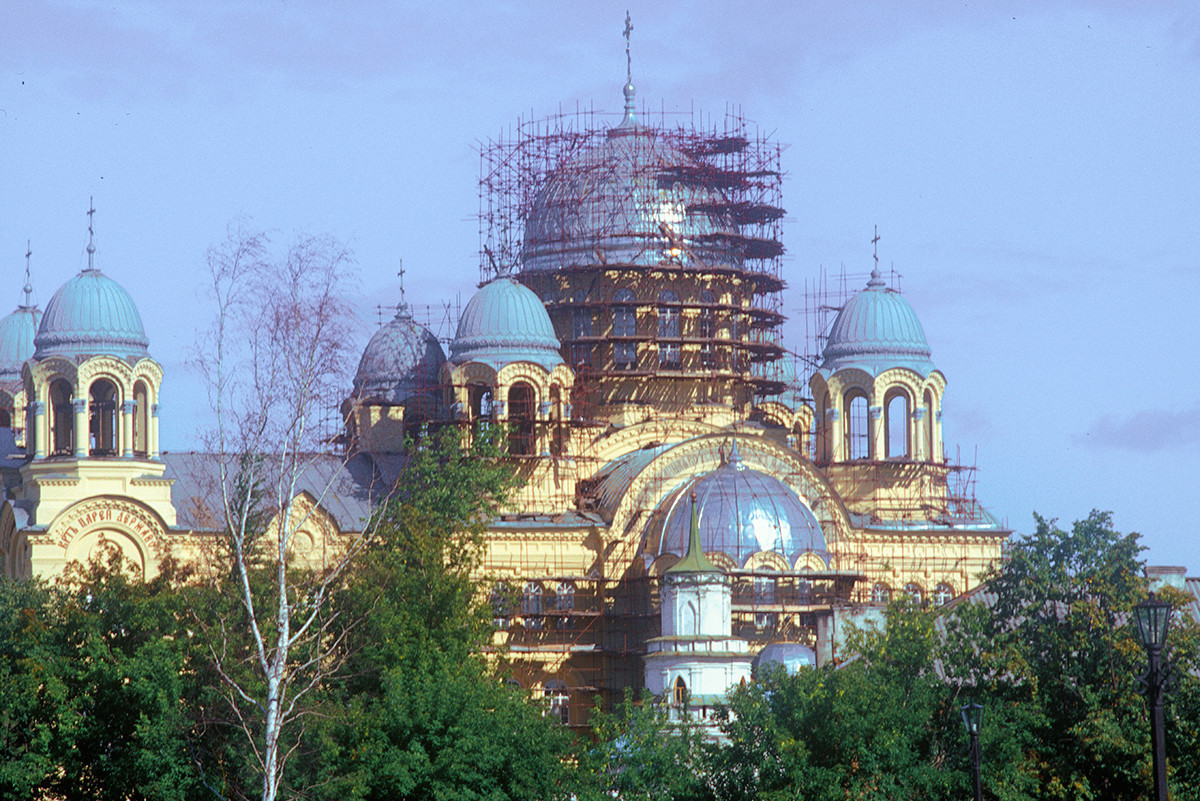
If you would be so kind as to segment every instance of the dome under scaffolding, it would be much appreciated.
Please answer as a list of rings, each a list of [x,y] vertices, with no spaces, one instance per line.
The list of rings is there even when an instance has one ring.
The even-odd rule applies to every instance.
[[[486,276],[510,270],[544,302],[562,346],[563,357],[579,376],[576,398],[580,413],[590,417],[593,410],[629,403],[681,409],[694,402],[723,402],[741,405],[784,389],[766,366],[783,355],[779,329],[782,323],[781,146],[735,115],[726,115],[721,129],[659,118],[650,126],[627,112],[618,125],[605,127],[593,111],[519,124],[515,137],[490,143],[481,151],[480,214],[482,272]]]

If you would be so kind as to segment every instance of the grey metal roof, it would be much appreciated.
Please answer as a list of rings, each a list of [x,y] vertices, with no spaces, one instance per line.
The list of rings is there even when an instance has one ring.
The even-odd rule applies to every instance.
[[[297,491],[310,493],[343,531],[360,531],[373,506],[390,492],[403,469],[404,456],[357,454],[349,459],[331,454],[314,454],[305,464],[298,478]],[[220,490],[221,455],[211,453],[169,452],[162,457],[166,465],[165,478],[172,479],[171,498],[176,509],[178,527],[193,530],[213,530],[220,525],[222,504]],[[229,476],[235,472],[235,457],[226,457],[230,466]],[[270,492],[271,487],[264,487],[264,492]]]

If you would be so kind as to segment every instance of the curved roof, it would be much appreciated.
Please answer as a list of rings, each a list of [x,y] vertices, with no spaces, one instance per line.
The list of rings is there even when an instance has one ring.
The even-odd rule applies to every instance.
[[[126,290],[99,270],[89,267],[60,287],[46,306],[34,343],[35,347],[34,358],[40,359],[55,355],[71,357],[107,354],[133,361],[148,356],[148,342],[137,307]]]
[[[468,303],[461,316],[455,338],[450,347],[450,362],[456,364],[474,361],[486,363],[496,369],[510,363],[529,362],[538,364],[549,370],[564,362],[559,351],[560,345],[545,307],[534,292],[505,274],[494,279],[478,290]]]
[[[396,315],[372,336],[362,354],[353,384],[356,395],[390,403],[407,404],[416,396],[425,396],[434,401],[440,396],[439,372],[446,359],[440,343],[429,330],[414,320],[406,304],[400,304]]]
[[[583,148],[557,167],[539,190],[526,224],[522,257],[523,271],[568,269],[578,265],[595,264],[598,258],[608,263],[651,265],[670,260],[686,263],[691,254],[708,263],[729,262],[734,254],[719,236],[706,241],[704,237],[729,229],[714,210],[725,207],[725,199],[711,178],[698,181],[698,177],[712,172],[655,129],[637,124],[628,111],[624,123],[605,132],[602,141]]]
[[[813,648],[799,643],[785,642],[774,642],[767,645],[760,651],[755,660],[755,667],[758,672],[778,667],[782,667],[788,675],[794,675],[803,667],[815,667],[817,663],[815,652]]]
[[[646,544],[646,553],[654,559],[667,553],[684,556],[688,549],[691,507],[686,501],[692,492],[696,493],[700,540],[704,553],[724,553],[742,567],[752,555],[761,552],[775,552],[783,556],[792,564],[804,553],[814,553],[828,561],[828,551],[824,535],[816,517],[797,493],[777,478],[745,466],[742,462],[735,443],[726,462],[716,469],[686,482],[659,505],[666,515],[656,542],[652,534]]]
[[[0,381],[10,381],[20,378],[21,368],[25,361],[34,355],[34,339],[43,313],[35,306],[22,305],[0,320]]]
[[[835,319],[829,332],[819,373],[828,376],[842,369],[853,368],[862,369],[873,376],[896,367],[906,367],[926,378],[935,368],[923,328],[913,308],[902,296],[887,287],[875,270],[865,288],[848,300]]]

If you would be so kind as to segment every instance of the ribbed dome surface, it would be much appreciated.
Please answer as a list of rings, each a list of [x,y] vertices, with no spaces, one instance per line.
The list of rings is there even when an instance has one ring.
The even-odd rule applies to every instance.
[[[755,666],[756,672],[768,671],[782,667],[788,675],[795,675],[802,667],[815,667],[817,663],[815,651],[810,647],[799,643],[783,642],[775,642],[767,645],[761,650],[755,660]]]
[[[10,381],[20,378],[21,368],[25,361],[34,355],[34,339],[43,313],[34,306],[22,306],[0,320],[0,381]]]
[[[608,131],[603,141],[586,148],[559,167],[540,189],[526,227],[522,258],[523,270],[558,270],[596,262],[598,251],[607,263],[656,264],[669,257],[685,261],[691,253],[710,263],[729,260],[728,248],[717,241],[707,243],[696,239],[728,228],[709,210],[720,206],[725,200],[714,187],[681,178],[705,169],[697,161],[647,127],[628,123]],[[684,246],[680,252],[667,254],[672,242],[663,233],[664,226]]]
[[[401,306],[396,315],[373,335],[363,352],[354,381],[355,393],[363,397],[393,403],[409,405],[417,395],[435,402],[441,393],[438,384],[440,368],[446,361],[441,345],[432,333],[413,319],[406,306]]]
[[[701,545],[704,553],[726,553],[740,568],[755,553],[773,551],[783,555],[791,565],[804,553],[811,552],[828,561],[828,553],[824,535],[814,514],[792,489],[775,477],[743,466],[735,446],[726,463],[714,470],[688,482],[664,501],[666,516],[659,541],[648,543],[647,550],[654,558],[669,553],[681,556],[687,552],[690,521],[690,498],[692,491],[696,491]]]
[[[132,360],[148,357],[148,342],[138,310],[128,292],[117,283],[96,269],[86,269],[58,289],[45,308],[38,332],[34,339],[35,357],[40,359],[55,355],[72,357],[105,354]]]
[[[564,362],[559,352],[560,345],[545,307],[533,291],[507,276],[501,276],[480,288],[468,303],[461,316],[455,338],[451,345],[450,361],[457,364],[473,361],[486,363],[497,369],[506,364],[521,362],[537,363],[549,370]]]
[[[819,372],[825,377],[845,368],[859,368],[874,376],[894,367],[906,367],[926,378],[935,368],[930,358],[931,352],[921,324],[910,304],[896,292],[888,289],[874,272],[865,289],[853,296],[842,308],[831,327]]]

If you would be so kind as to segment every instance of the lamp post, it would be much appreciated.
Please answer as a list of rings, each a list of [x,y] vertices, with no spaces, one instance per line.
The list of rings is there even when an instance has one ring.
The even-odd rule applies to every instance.
[[[1167,794],[1163,694],[1166,677],[1161,658],[1170,623],[1171,607],[1169,603],[1159,600],[1152,591],[1147,599],[1134,607],[1139,637],[1148,654],[1148,669],[1144,679],[1151,718],[1151,734],[1154,777],[1154,798],[1158,801],[1167,801]]]
[[[979,736],[983,706],[975,702],[962,706],[960,709],[965,727],[970,738],[970,751],[973,773],[974,795],[975,801],[982,801],[982,790],[981,781]]]

